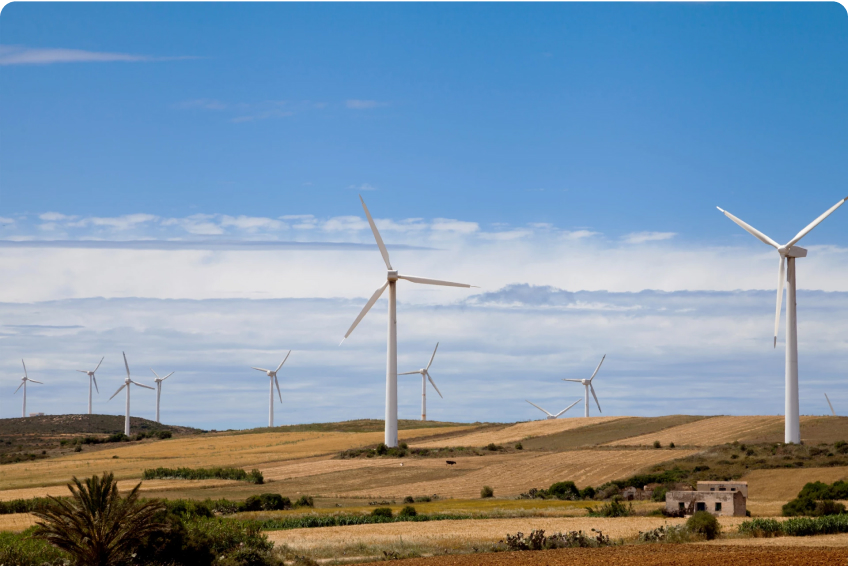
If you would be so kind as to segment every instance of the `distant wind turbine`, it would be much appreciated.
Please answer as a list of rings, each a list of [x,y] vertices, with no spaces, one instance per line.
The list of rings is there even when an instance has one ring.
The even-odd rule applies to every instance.
[[[126,388],[126,408],[124,434],[130,436],[130,385],[134,384],[140,387],[152,390],[155,388],[141,384],[131,379],[128,364],[125,353],[122,352],[125,363],[125,365],[127,376],[124,383],[113,395],[109,400],[113,399],[120,391]]]
[[[584,416],[589,418],[589,407],[588,398],[590,390],[595,400],[599,410],[599,412],[602,412],[599,402],[592,384],[592,381],[597,374],[605,358],[605,354],[601,361],[592,375],[589,379],[562,379],[565,381],[575,382],[583,384],[585,389],[584,402]]]
[[[794,245],[799,241],[845,202],[848,198],[845,197],[821,215],[797,234],[792,240],[782,246],[766,235],[723,209],[716,207],[726,216],[745,230],[764,243],[773,246],[779,254],[779,266],[774,334],[774,348],[777,339],[783,295],[784,284],[786,284],[787,303],[786,324],[785,385],[785,443],[800,443],[799,395],[798,380],[798,359],[797,336],[795,259],[807,257],[807,250]]]
[[[832,416],[836,416],[836,414],[830,401],[826,393],[825,392],[825,396],[832,413]]]
[[[439,345],[439,343],[437,343],[433,353],[426,367],[415,371],[401,373],[397,375],[405,375],[420,374],[422,377],[422,397],[421,420],[426,422],[426,383],[428,379],[441,398],[443,397],[433,380],[428,371],[432,363]]]
[[[21,378],[22,382],[19,386],[15,391],[16,395],[17,391],[23,387],[23,398],[22,413],[22,417],[26,417],[26,405],[27,383],[28,381],[34,383],[43,384],[42,382],[29,378],[27,372],[24,360],[22,359],[23,368],[25,373],[25,375]]]
[[[556,419],[578,403],[581,401],[579,399],[560,412],[554,415],[546,410],[535,404],[527,400],[525,401],[527,402],[543,412],[547,415],[546,420],[554,420]]]
[[[391,265],[388,252],[366,205],[360,195],[363,208],[381,254],[388,270],[386,283],[375,291],[346,333],[342,342],[349,336],[387,288],[389,289],[388,314],[387,361],[386,372],[386,399],[384,443],[389,447],[398,447],[397,417],[397,344],[396,289],[397,280],[403,279],[414,283],[468,288],[472,285],[418,277],[401,275]]]
[[[275,370],[270,370],[257,367],[251,367],[253,369],[265,372],[270,379],[269,406],[269,427],[273,427],[274,411],[273,391],[275,383],[280,401],[282,403],[281,394],[277,377],[277,372],[281,369],[291,352],[291,349],[289,351],[284,359]]]
[[[88,375],[89,379],[88,412],[88,414],[92,415],[92,381],[99,394],[99,389],[96,383],[95,373],[99,368],[106,356],[104,356],[97,365],[95,369],[91,371],[83,370],[76,370],[76,371],[84,373]]]
[[[161,386],[162,382],[175,373],[173,372],[170,373],[163,378],[160,378],[156,372],[151,367],[151,371],[154,373],[155,377],[154,381],[156,384],[157,395],[156,400],[156,422],[159,423],[160,421],[160,408]]]

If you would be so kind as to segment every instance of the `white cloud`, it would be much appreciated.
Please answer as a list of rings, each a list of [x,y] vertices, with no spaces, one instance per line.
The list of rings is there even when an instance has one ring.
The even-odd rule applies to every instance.
[[[359,185],[349,185],[348,188],[359,191],[374,191],[378,189],[376,187],[368,183],[364,183]]]
[[[39,215],[39,218],[44,221],[51,222],[61,221],[66,220],[73,220],[77,218],[76,216],[70,216],[55,212],[47,212]]]
[[[132,62],[186,59],[195,58],[186,56],[172,57],[154,57],[122,53],[106,52],[98,52],[74,49],[52,48],[33,48],[17,45],[1,45],[0,50],[0,65],[41,65],[57,63],[102,62]]]
[[[213,99],[196,99],[194,100],[189,100],[181,102],[175,105],[176,108],[187,109],[197,108],[207,110],[215,110],[217,111],[227,109],[227,104],[221,101]]]
[[[364,230],[369,228],[367,221],[360,217],[356,216],[338,216],[330,219],[323,223],[322,228],[325,231],[330,232],[355,231]]]
[[[470,234],[479,231],[479,224],[475,222],[470,222],[450,219],[436,218],[432,224],[432,230],[442,232],[452,232],[462,234]]]
[[[654,232],[646,231],[644,232],[636,232],[628,234],[622,238],[624,242],[630,244],[640,244],[648,242],[670,240],[677,234],[672,232]]]
[[[285,224],[278,220],[262,217],[250,217],[242,215],[237,217],[225,216],[222,217],[220,225],[223,227],[235,227],[248,232],[255,232],[261,229],[278,230],[285,228]]]

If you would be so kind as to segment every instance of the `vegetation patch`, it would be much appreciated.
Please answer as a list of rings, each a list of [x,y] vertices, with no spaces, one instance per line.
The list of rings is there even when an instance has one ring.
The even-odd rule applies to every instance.
[[[241,468],[226,467],[206,468],[161,468],[145,469],[142,475],[142,480],[157,479],[184,479],[189,480],[218,479],[244,481],[249,483],[258,484],[264,484],[264,478],[262,474],[258,469],[254,469],[248,472]]]
[[[514,535],[507,534],[505,539],[500,541],[493,550],[521,551],[536,550],[545,550],[563,548],[594,548],[612,545],[611,539],[600,531],[592,530],[593,534],[589,534],[582,531],[572,531],[565,533],[555,533],[546,536],[544,530],[534,530],[528,535],[519,532]]]
[[[776,536],[810,536],[830,534],[848,533],[848,514],[814,517],[795,517],[780,521],[769,519],[762,519],[758,518],[743,522],[739,527],[739,532],[744,535],[765,537]]]

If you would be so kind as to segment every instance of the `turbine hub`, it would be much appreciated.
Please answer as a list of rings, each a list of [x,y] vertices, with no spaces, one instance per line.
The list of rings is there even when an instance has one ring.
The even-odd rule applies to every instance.
[[[398,279],[398,274],[397,270],[389,270],[387,273],[387,277],[388,281],[393,282],[397,281]]]

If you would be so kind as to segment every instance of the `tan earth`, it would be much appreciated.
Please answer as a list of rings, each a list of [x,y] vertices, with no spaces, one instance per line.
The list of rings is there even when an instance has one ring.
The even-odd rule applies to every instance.
[[[611,442],[607,446],[649,446],[658,440],[664,447],[673,442],[678,446],[710,446],[723,444],[766,433],[775,428],[783,425],[783,417],[775,416],[718,416],[666,429],[658,432]]]
[[[520,441],[532,437],[543,436],[576,429],[595,424],[618,420],[626,417],[589,417],[532,421],[514,424],[498,430],[477,432],[452,438],[418,442],[412,445],[413,448],[430,448],[456,446],[475,447],[483,447],[491,443],[498,444],[506,444]]]

